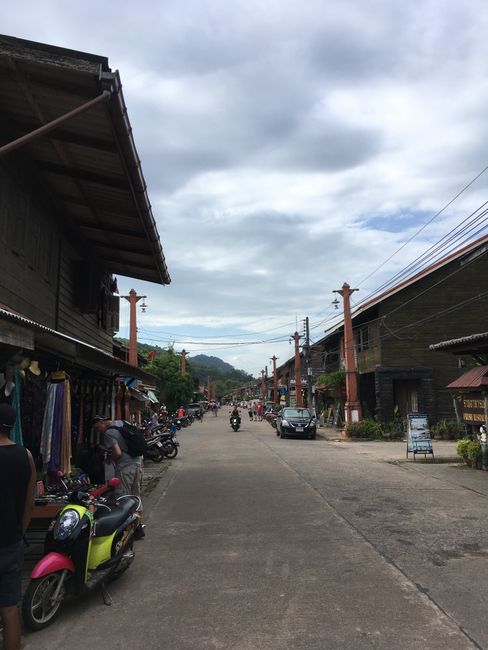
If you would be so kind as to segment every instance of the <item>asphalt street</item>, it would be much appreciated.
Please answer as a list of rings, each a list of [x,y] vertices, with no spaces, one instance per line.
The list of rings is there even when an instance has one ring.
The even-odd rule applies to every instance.
[[[388,453],[368,453],[368,446],[324,441],[281,440],[267,423],[248,422],[244,417],[241,431],[233,433],[225,410],[217,417],[210,416],[179,433],[180,453],[146,501],[147,537],[136,545],[137,556],[131,569],[109,587],[114,604],[107,608],[98,592],[66,604],[58,619],[45,631],[25,635],[25,649],[86,649],[90,647],[183,650],[189,649],[260,650],[390,649],[435,649],[488,648],[485,608],[488,601],[488,573],[484,537],[487,526],[488,474],[447,465],[389,460]],[[394,443],[383,443],[384,449],[397,450]]]

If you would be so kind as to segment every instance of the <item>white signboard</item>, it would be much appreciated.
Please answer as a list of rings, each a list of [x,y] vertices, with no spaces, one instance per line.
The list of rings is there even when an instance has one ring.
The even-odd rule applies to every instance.
[[[407,458],[409,453],[413,453],[415,458],[415,454],[433,454],[431,434],[428,424],[428,420],[427,415],[419,413],[411,413],[407,415],[408,428],[407,435]]]

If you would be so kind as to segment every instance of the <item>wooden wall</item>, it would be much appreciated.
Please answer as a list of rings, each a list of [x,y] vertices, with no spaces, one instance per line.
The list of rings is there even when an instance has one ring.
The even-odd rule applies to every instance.
[[[0,303],[28,318],[112,353],[112,333],[99,327],[99,313],[82,313],[77,306],[74,268],[77,261],[83,259],[74,242],[69,240],[59,224],[48,212],[41,199],[31,194],[26,180],[0,167]],[[108,275],[104,274],[103,281],[108,282]]]

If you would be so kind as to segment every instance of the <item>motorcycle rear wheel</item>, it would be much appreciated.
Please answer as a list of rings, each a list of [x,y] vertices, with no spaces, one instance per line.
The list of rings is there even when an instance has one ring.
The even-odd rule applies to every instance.
[[[160,463],[163,459],[164,457],[164,453],[163,449],[158,448],[153,451],[152,449],[147,455],[147,458],[152,461],[156,463]]]
[[[37,631],[46,627],[53,621],[58,614],[66,593],[64,583],[61,589],[58,599],[52,603],[52,596],[56,590],[64,573],[60,571],[58,572],[49,574],[37,579],[32,579],[27,588],[22,601],[22,614],[25,625],[31,630]]]
[[[177,445],[170,441],[167,441],[163,443],[163,452],[166,457],[171,459],[175,458],[178,454],[178,449]]]

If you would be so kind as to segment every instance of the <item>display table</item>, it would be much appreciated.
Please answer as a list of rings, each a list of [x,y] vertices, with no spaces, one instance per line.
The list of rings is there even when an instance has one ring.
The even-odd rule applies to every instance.
[[[32,519],[51,519],[55,518],[58,513],[67,503],[47,503],[45,504],[35,504],[33,510],[32,515]]]

